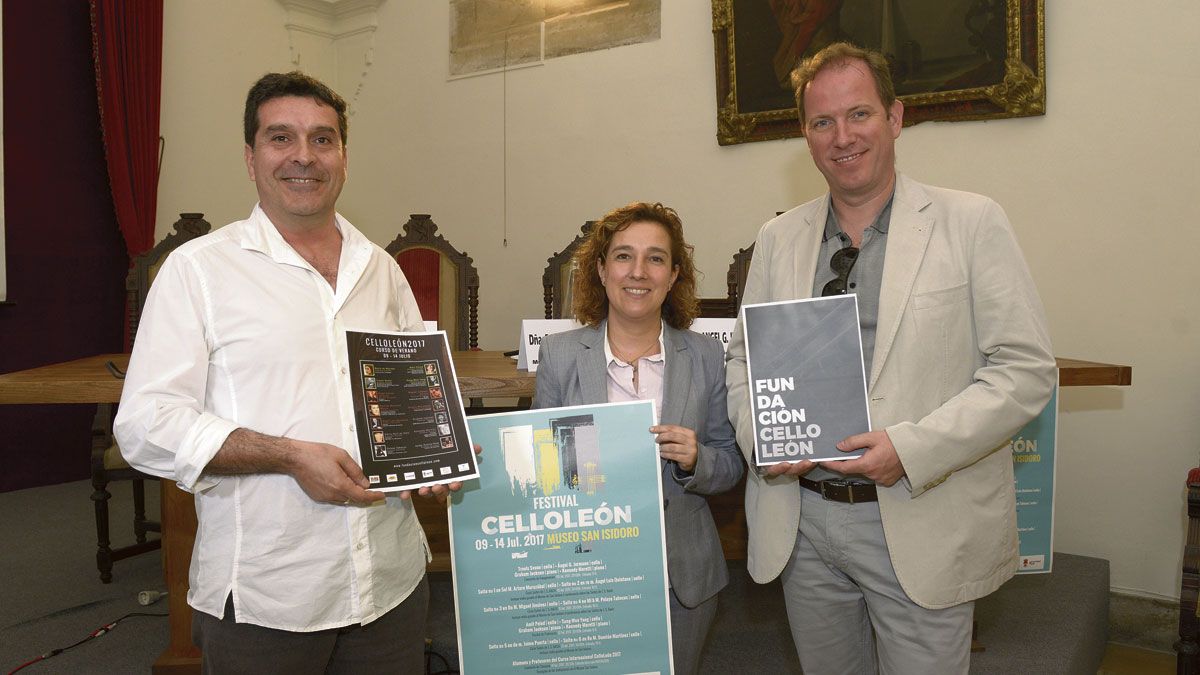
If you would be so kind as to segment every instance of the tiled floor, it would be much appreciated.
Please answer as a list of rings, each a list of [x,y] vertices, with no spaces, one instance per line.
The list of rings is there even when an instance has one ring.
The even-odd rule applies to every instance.
[[[1176,661],[1175,654],[1145,650],[1113,643],[1109,643],[1099,671],[1097,675],[1173,675],[1176,671]]]

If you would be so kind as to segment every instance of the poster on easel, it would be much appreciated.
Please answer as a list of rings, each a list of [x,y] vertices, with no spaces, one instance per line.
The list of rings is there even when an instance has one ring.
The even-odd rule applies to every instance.
[[[1019,545],[1018,574],[1048,573],[1052,571],[1055,474],[1056,458],[1058,386],[1041,413],[1010,439],[1014,464],[1017,522]]]

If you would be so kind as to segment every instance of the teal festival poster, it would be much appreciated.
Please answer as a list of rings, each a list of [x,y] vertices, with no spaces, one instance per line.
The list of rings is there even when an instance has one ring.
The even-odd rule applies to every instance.
[[[449,518],[460,662],[463,673],[671,673],[672,669],[666,560],[659,456],[650,428],[656,422],[652,402],[637,401],[469,417],[470,437],[482,447],[478,479],[452,496]]]
[[[1049,573],[1052,567],[1054,499],[1056,454],[1058,387],[1041,413],[1010,439],[1014,468],[1019,549],[1018,573]]]

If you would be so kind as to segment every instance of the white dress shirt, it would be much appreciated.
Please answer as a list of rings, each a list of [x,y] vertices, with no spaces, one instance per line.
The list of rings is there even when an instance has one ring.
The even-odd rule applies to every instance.
[[[410,502],[394,497],[368,508],[313,502],[291,476],[281,474],[211,475],[203,471],[230,433],[240,427],[265,434],[336,445],[354,454],[357,448],[344,329],[421,331],[421,318],[410,288],[398,265],[339,215],[336,223],[343,237],[336,290],[286,242],[257,205],[248,218],[180,246],[164,263],[151,288],[139,328],[114,429],[123,454],[136,469],[176,481],[181,489],[194,493],[199,525],[191,562],[188,603],[197,610],[222,619],[226,595],[233,593],[236,620],[282,630],[309,631],[369,622],[401,603],[421,580],[428,557],[424,536]]]
[[[638,358],[638,376],[637,387],[634,386],[634,366],[621,360],[613,351],[608,337],[607,322],[604,323],[604,341],[605,359],[607,366],[607,384],[608,402],[621,402],[641,400],[650,400],[654,402],[656,420],[660,419],[662,410],[665,370],[665,349],[661,326],[658,338],[659,350],[657,354]]]

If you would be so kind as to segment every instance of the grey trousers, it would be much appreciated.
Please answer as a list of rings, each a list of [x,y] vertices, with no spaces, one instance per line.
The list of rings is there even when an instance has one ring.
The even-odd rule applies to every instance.
[[[877,503],[847,504],[824,500],[820,495],[801,488],[803,502],[800,528],[791,558],[781,576],[791,631],[804,675],[858,675],[881,672],[890,675],[967,674],[969,666],[973,601],[937,611],[918,606],[905,594],[896,577],[886,545]]]
[[[224,620],[198,611],[193,612],[193,642],[202,650],[202,672],[208,675],[281,673],[286,674],[371,674],[424,673],[425,628],[429,597],[428,578],[424,578],[401,604],[373,622],[313,632],[295,632],[273,629],[234,621],[232,596],[227,600]]]
[[[717,594],[691,609],[681,605],[672,588],[669,592],[670,604],[670,617],[672,636],[672,650],[675,675],[693,675],[699,672],[699,667],[707,636],[715,620],[717,609]]]

